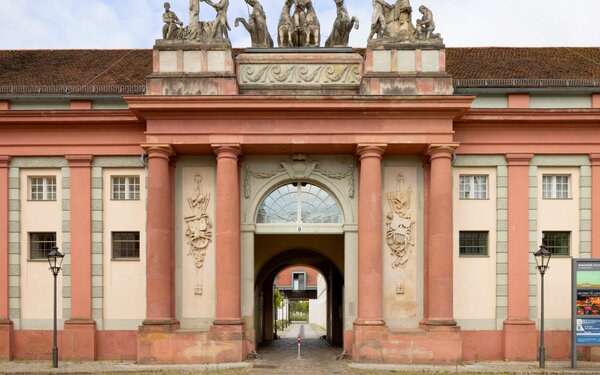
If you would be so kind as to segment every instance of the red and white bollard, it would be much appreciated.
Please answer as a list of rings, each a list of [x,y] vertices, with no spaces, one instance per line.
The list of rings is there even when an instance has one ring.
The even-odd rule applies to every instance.
[[[300,336],[299,335],[297,339],[298,351],[297,360],[301,360],[301,341],[302,341]]]

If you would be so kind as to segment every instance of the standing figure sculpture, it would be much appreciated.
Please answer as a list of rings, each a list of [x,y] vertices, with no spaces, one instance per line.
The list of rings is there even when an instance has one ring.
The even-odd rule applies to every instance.
[[[273,48],[273,41],[268,31],[266,20],[266,15],[261,4],[256,0],[245,0],[247,4],[253,8],[251,13],[247,22],[244,18],[236,18],[235,25],[237,28],[241,22],[242,23],[251,36],[252,47],[259,48]]]
[[[165,1],[164,6],[165,11],[163,15],[163,20],[164,24],[163,29],[163,39],[173,40],[179,38],[181,33],[181,27],[183,26],[183,22],[179,20],[177,16],[174,12],[170,10],[170,3]]]
[[[305,32],[306,20],[306,8],[310,0],[295,0],[294,3],[293,24],[294,32],[293,36],[292,45],[296,47],[304,47],[306,44],[306,36]]]
[[[199,14],[200,12],[200,6],[199,4],[200,0],[189,0],[189,24],[192,25],[200,22]]]
[[[370,34],[368,38],[370,41],[377,34],[377,39],[381,39],[386,36],[387,32],[387,23],[384,11],[384,9],[394,9],[394,7],[383,0],[373,0],[372,3],[373,7],[373,11]]]
[[[394,5],[390,5],[383,0],[373,0],[373,15],[371,28],[371,32],[369,36],[370,41],[377,33],[377,39],[385,39],[388,41],[401,42],[414,41],[416,30],[412,23],[412,8],[409,0],[397,0]]]
[[[317,17],[315,10],[313,6],[312,1],[308,1],[306,8],[305,28],[306,40],[305,46],[310,47],[320,47],[320,24]]]
[[[417,39],[422,40],[440,40],[440,34],[432,32],[435,30],[435,23],[433,17],[433,13],[426,6],[422,5],[419,8],[420,13],[422,14],[422,18],[416,21],[416,35]]]
[[[359,26],[359,20],[355,17],[350,18],[343,0],[334,0],[337,12],[336,20],[334,22],[332,31],[325,43],[325,47],[347,47],[348,45],[350,33],[353,27],[358,30]]]
[[[211,39],[228,39],[228,30],[231,31],[231,28],[228,23],[227,17],[227,13],[229,5],[229,0],[222,0],[215,4],[210,0],[202,0],[215,9],[217,13],[215,20],[212,26],[211,33]]]
[[[292,47],[293,45],[294,24],[290,15],[291,8],[295,0],[285,0],[284,5],[281,12],[279,21],[278,26],[278,47]]]

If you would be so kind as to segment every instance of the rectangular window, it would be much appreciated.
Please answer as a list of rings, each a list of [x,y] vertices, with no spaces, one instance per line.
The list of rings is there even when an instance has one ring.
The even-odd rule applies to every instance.
[[[488,231],[459,231],[459,255],[464,256],[488,256]]]
[[[139,259],[140,249],[140,232],[112,232],[112,255],[113,259]]]
[[[544,175],[542,178],[542,183],[543,191],[542,193],[543,199],[569,199],[569,175]]]
[[[570,232],[554,231],[543,232],[543,238],[542,242],[553,255],[564,256],[570,256]]]
[[[36,201],[52,201],[56,200],[56,177],[52,176],[37,176],[33,177],[29,177],[29,200]]]
[[[475,200],[480,199],[488,199],[488,175],[460,175],[459,188],[459,195],[460,199],[471,199]]]
[[[306,288],[306,277],[305,273],[301,272],[302,273],[293,273],[293,282],[292,289],[295,290],[305,290]]]
[[[38,232],[34,233],[29,233],[29,238],[30,260],[46,260],[49,253],[56,244],[56,232]]]
[[[140,200],[140,180],[139,176],[112,176],[112,200]]]

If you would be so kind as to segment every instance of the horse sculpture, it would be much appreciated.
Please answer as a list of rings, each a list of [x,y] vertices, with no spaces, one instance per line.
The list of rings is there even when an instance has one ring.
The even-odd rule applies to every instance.
[[[273,41],[268,31],[266,20],[266,15],[260,3],[256,0],[245,0],[248,5],[252,6],[253,9],[247,22],[244,18],[235,18],[235,26],[238,27],[240,22],[250,34],[251,37],[252,47],[259,48],[273,48]]]
[[[280,18],[278,26],[278,47],[293,47],[293,35],[294,29],[292,19],[290,15],[290,11],[293,4],[294,0],[285,0],[285,2],[281,12]]]
[[[357,17],[350,17],[343,0],[334,0],[335,4],[336,4],[337,16],[334,22],[332,31],[325,43],[325,47],[347,47],[348,45],[350,33],[353,27],[358,30],[359,26],[359,21]]]

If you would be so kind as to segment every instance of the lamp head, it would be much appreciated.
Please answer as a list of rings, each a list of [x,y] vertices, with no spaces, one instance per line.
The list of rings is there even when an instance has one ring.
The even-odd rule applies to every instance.
[[[537,252],[534,252],[533,254],[535,258],[538,271],[543,275],[549,267],[548,267],[550,259],[552,255],[545,245],[542,244]]]

